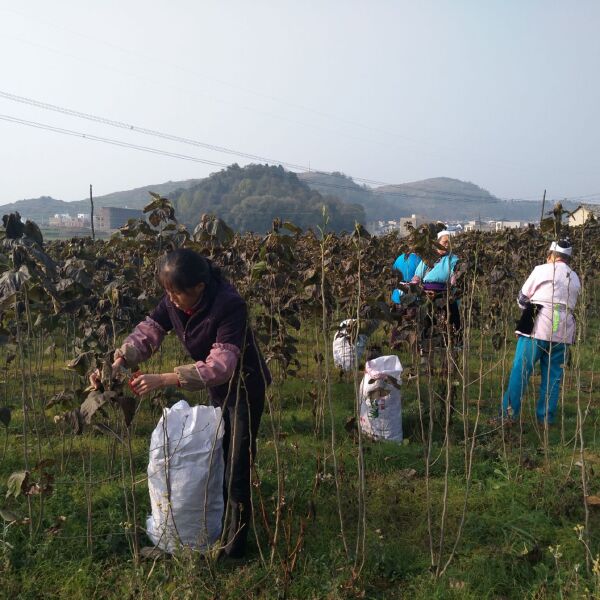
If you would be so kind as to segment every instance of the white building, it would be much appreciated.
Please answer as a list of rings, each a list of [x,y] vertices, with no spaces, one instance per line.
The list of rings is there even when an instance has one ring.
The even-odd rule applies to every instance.
[[[506,229],[516,229],[528,227],[528,223],[519,221],[496,221],[494,225],[496,231],[500,231]]]
[[[585,224],[588,220],[593,219],[600,219],[600,205],[591,205],[581,205],[570,214],[569,219],[569,225],[573,227],[578,226]]]
[[[49,218],[49,224],[51,227],[64,228],[83,228],[90,227],[90,215],[81,213],[74,217],[67,213],[63,214],[56,214],[52,217]]]
[[[464,226],[464,232],[475,231],[494,231],[495,229],[494,222],[487,222],[479,220],[472,220],[467,222]]]

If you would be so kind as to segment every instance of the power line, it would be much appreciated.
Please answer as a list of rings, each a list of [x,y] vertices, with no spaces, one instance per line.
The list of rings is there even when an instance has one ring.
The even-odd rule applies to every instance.
[[[32,18],[51,27],[59,28],[72,35],[76,35],[85,39],[90,40],[95,44],[101,43],[113,48],[122,53],[133,55],[148,61],[161,60],[164,64],[174,67],[203,79],[209,79],[223,85],[231,87],[256,96],[264,98],[330,119],[334,119],[340,122],[374,132],[383,134],[392,138],[398,138],[414,143],[428,145],[446,153],[453,148],[428,141],[424,141],[405,136],[398,133],[345,118],[335,113],[329,113],[288,100],[274,96],[270,93],[255,90],[232,82],[202,74],[173,62],[166,61],[163,56],[153,57],[118,45],[107,41],[106,39],[96,38],[71,29],[35,15],[28,14],[11,9],[0,8],[0,10],[24,17],[29,22]],[[254,160],[262,160],[268,162],[275,162],[291,169],[308,170],[305,166],[296,165],[239,152],[234,151],[230,152]],[[301,122],[248,107],[240,106],[242,108],[295,123],[304,126],[315,127],[315,125]],[[22,42],[36,46],[79,60],[84,60],[79,56],[74,56],[50,47],[34,43],[29,40],[14,38]],[[375,185],[395,185],[384,182],[352,177],[353,180]],[[502,200],[532,201],[539,200],[538,196],[517,198],[498,198]],[[596,196],[600,196],[600,192],[592,194],[563,198],[577,200]],[[95,63],[103,67],[115,71],[119,71],[105,64]],[[469,195],[474,198],[490,198],[485,195]],[[228,150],[214,146],[215,151],[225,152]],[[446,195],[451,196],[450,192],[444,193],[436,192],[438,196]],[[419,189],[402,184],[404,189]],[[516,168],[514,164],[504,163],[504,166]],[[465,197],[463,193],[456,193],[454,197]],[[343,135],[348,135],[347,131],[337,131]],[[367,140],[376,143],[380,143],[374,140]],[[356,191],[359,191],[353,188],[347,188]],[[324,171],[323,173],[333,175]],[[405,196],[413,198],[409,195]]]
[[[162,54],[158,57],[147,55],[136,50],[132,50],[110,42],[103,38],[94,37],[80,31],[75,31],[57,23],[42,18],[37,14],[33,15],[6,8],[0,8],[0,10],[25,18],[28,22],[32,19],[81,38],[95,44],[101,43],[122,53],[138,57],[146,61],[154,62],[159,60],[169,67],[174,67],[182,71],[193,75],[200,79],[208,79],[217,83],[257,97],[263,98],[329,119],[333,119],[346,124],[366,130],[385,135],[391,138],[398,138],[412,143],[423,144],[423,142],[397,133],[341,117],[337,114],[323,111],[288,100],[274,96],[270,93],[259,91],[219,78],[208,76],[204,73],[200,73],[174,62],[166,60]],[[308,124],[246,107],[242,107],[252,111],[269,115],[305,126]],[[425,141],[423,145],[435,147],[445,153],[456,151],[450,147],[445,147]],[[54,52],[60,52],[55,49],[46,47]],[[104,68],[115,69],[104,64]],[[504,166],[516,167],[508,164]],[[76,57],[66,54],[72,58]]]
[[[192,139],[116,120],[21,96],[0,90],[0,97],[12,101],[59,113],[142,134],[224,153],[262,162],[279,164],[291,170],[309,171],[319,175],[344,178],[342,176],[326,171],[310,169],[306,166],[266,157]],[[410,193],[364,188],[360,186],[352,186],[327,182],[318,182],[319,185],[336,189],[343,189],[359,193],[369,193],[409,199],[415,198]],[[473,194],[444,191],[437,191],[435,195],[443,197],[479,200],[491,198],[489,194]],[[384,186],[392,186],[396,185],[387,182],[352,176],[352,180],[366,184]],[[408,190],[420,193],[431,193],[431,190],[405,184],[401,184],[404,190]],[[218,166],[228,166],[221,163],[208,162]],[[84,138],[84,134],[71,133]],[[152,149],[154,153],[159,153],[159,149]]]
[[[29,121],[8,115],[4,115],[0,114],[0,119],[5,121],[62,134],[105,143],[169,157],[176,158],[221,167],[226,167],[230,166],[227,164],[178,153],[171,152],[151,147],[134,144],[117,140],[71,130],[33,121]]]
[[[156,148],[134,144],[113,139],[54,126],[34,121],[30,121],[7,115],[0,114],[0,120],[30,127],[40,129],[93,141],[96,141],[126,148],[133,149],[163,156],[191,161],[226,168],[231,165],[188,155],[166,151]],[[308,212],[305,214],[313,214]]]
[[[13,101],[56,112],[130,131],[203,148],[218,152],[229,154],[263,162],[274,163],[280,164],[291,169],[305,170],[309,170],[308,167],[248,153],[243,152],[229,148],[212,144],[143,127],[139,127],[135,125],[88,113],[78,111],[64,107],[13,94],[0,90],[0,97]]]
[[[345,178],[341,175],[321,170],[312,170],[306,166],[270,158],[233,149],[128,123],[21,96],[0,90],[0,97],[12,101],[59,113],[142,134],[206,149],[262,162],[279,164],[291,170],[309,171],[318,175]],[[5,115],[3,119],[47,130],[152,153],[226,168],[227,164],[191,156],[101,137],[56,127],[36,122],[22,120]],[[421,193],[434,193],[439,197],[481,200],[490,198],[491,194],[472,194],[460,192],[439,191],[402,184],[393,184],[381,181],[357,177],[351,177],[352,181],[373,185],[394,187],[400,185],[405,190]],[[365,188],[357,185],[353,186],[320,181],[317,185],[337,189],[343,189],[359,193],[367,193],[409,199],[414,199],[415,195],[405,192]],[[600,195],[599,193],[563,198],[574,200],[589,198]]]
[[[208,143],[189,138],[135,125],[101,116],[76,110],[21,96],[0,90],[0,97],[8,100],[67,115],[95,122],[130,131],[203,148],[218,152],[225,153],[262,162],[279,164],[293,170],[311,171],[309,166],[302,165],[237,150],[230,148]],[[351,179],[367,184],[378,185],[394,185],[386,182],[357,177]],[[311,169],[314,173],[333,176],[330,172]]]

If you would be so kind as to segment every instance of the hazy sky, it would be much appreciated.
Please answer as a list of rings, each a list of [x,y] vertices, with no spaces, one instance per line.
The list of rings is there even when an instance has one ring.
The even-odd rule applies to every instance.
[[[356,177],[395,184],[443,175],[471,181],[502,197],[539,198],[546,187],[551,198],[585,196],[600,202],[600,34],[600,1],[554,2],[550,0],[395,1],[179,0],[28,1],[0,0],[0,91],[243,152],[321,170],[339,170]],[[100,143],[0,120],[0,203],[45,195],[71,201],[85,197],[91,182],[97,195],[164,181],[206,176],[217,167]],[[248,163],[248,159],[122,130],[0,98],[0,116],[16,118],[222,163]]]

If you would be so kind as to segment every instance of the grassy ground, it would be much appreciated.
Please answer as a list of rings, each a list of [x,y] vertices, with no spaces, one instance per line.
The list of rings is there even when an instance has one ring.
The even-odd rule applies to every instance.
[[[600,508],[589,506],[588,553],[575,528],[586,521],[582,476],[585,468],[588,495],[600,494],[600,449],[598,396],[593,394],[597,329],[593,327],[566,377],[561,423],[546,434],[537,428],[532,412],[532,397],[527,398],[522,423],[506,431],[486,424],[495,413],[515,343],[498,352],[486,341],[469,356],[470,372],[463,405],[460,392],[447,436],[443,423],[433,423],[430,459],[426,462],[421,422],[428,429],[427,399],[419,406],[416,380],[403,384],[404,444],[376,443],[363,439],[366,539],[360,539],[359,437],[348,421],[354,413],[355,384],[351,376],[331,375],[333,415],[329,411],[321,367],[312,358],[314,347],[308,331],[301,346],[303,368],[297,377],[275,384],[261,425],[255,486],[256,530],[246,562],[210,561],[186,552],[167,560],[134,562],[132,555],[132,481],[127,445],[94,430],[75,437],[52,422],[52,411],[30,411],[27,440],[24,435],[20,380],[16,367],[6,371],[5,401],[14,411],[0,465],[0,493],[4,498],[10,473],[25,468],[25,442],[30,470],[39,458],[55,461],[47,468],[55,477],[52,494],[41,496],[7,498],[0,503],[21,519],[0,529],[0,597],[13,598],[286,598],[523,598],[592,597],[600,591],[592,560],[600,547],[598,533]],[[149,439],[159,414],[145,403],[135,420],[131,448],[137,526],[143,526],[149,505],[145,475]],[[46,362],[40,370],[42,383],[38,391],[68,388],[71,382],[59,369],[53,379]],[[434,577],[435,565],[450,558],[465,507],[465,519],[457,549],[443,577]],[[348,555],[341,534],[332,447],[330,418],[333,417],[340,506]],[[471,476],[467,478],[465,456],[470,449],[478,407],[480,414],[473,452]],[[179,360],[173,345],[168,345],[161,359],[168,369]],[[267,527],[272,533],[278,513],[280,520],[278,541],[271,548]],[[584,420],[582,454],[578,432],[578,400]],[[420,384],[421,397],[426,398],[431,385],[424,378]],[[444,538],[440,560],[440,524],[444,520]],[[202,394],[190,395],[190,402],[204,401]],[[412,358],[401,355],[408,373]],[[472,336],[472,348],[478,348],[478,337]],[[465,445],[465,422],[470,435]],[[119,428],[116,412],[112,423]]]

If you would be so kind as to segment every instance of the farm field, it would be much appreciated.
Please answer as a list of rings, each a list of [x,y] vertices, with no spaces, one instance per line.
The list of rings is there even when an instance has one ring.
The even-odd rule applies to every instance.
[[[461,258],[459,283],[464,332],[461,347],[442,352],[453,365],[446,371],[432,369],[411,343],[412,324],[401,330],[405,343],[391,350],[389,333],[400,320],[387,303],[395,278],[389,266],[404,247],[395,234],[373,239],[360,229],[348,235],[319,235],[277,222],[268,236],[234,235],[218,220],[207,220],[191,236],[176,224],[169,203],[157,197],[147,208],[152,225],[131,224],[110,241],[71,240],[43,243],[35,227],[9,218],[2,244],[0,363],[2,369],[0,461],[0,596],[8,598],[553,598],[600,598],[600,397],[596,389],[600,332],[599,274],[600,230],[596,225],[571,231],[576,256],[572,264],[584,283],[577,312],[579,334],[566,367],[558,425],[545,431],[537,425],[532,407],[539,376],[532,378],[521,421],[512,427],[487,423],[496,416],[514,353],[517,290],[562,225],[558,219],[539,229],[493,234],[465,234],[456,239],[455,251]],[[256,334],[274,375],[260,429],[253,490],[253,527],[248,558],[241,562],[183,551],[169,558],[143,560],[138,550],[148,543],[143,530],[149,507],[146,474],[150,436],[164,407],[183,395],[191,403],[206,403],[206,394],[173,392],[139,400],[121,388],[86,423],[78,409],[88,395],[86,378],[160,297],[152,272],[157,256],[183,243],[199,250],[218,263],[251,305]],[[373,326],[369,348],[379,354],[398,353],[403,366],[403,443],[372,442],[356,428],[357,392],[363,371],[342,374],[332,365],[331,342],[339,321],[353,317]],[[169,370],[186,359],[171,335],[143,371]],[[423,230],[412,239],[424,257],[431,248],[431,232]],[[404,298],[408,306],[421,306],[424,301],[415,291]]]

